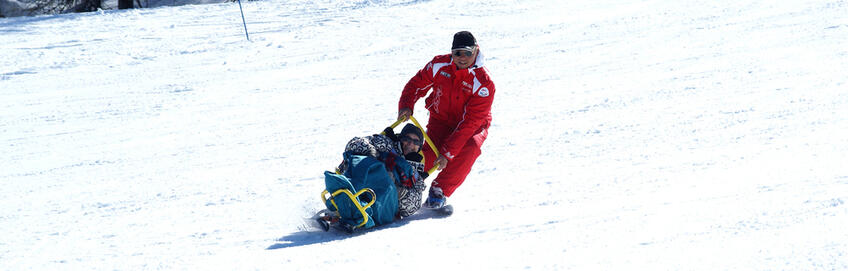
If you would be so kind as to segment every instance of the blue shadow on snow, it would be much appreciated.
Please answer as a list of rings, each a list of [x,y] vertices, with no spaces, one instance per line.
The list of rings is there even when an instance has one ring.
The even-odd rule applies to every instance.
[[[327,233],[318,229],[317,223],[315,226],[317,230],[311,231],[306,230],[292,233],[277,239],[275,244],[270,246],[265,250],[273,250],[280,249],[303,246],[346,239],[358,236],[369,232],[392,228],[397,228],[417,220],[438,219],[449,217],[437,213],[423,208],[414,214],[401,220],[397,220],[392,223],[375,227],[369,229],[356,231],[352,235],[338,229],[332,228]]]

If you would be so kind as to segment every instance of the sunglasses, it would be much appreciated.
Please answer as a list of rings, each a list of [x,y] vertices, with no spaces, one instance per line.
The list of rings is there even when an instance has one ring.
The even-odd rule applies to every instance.
[[[402,142],[403,141],[412,143],[417,146],[421,146],[422,144],[420,141],[420,139],[416,139],[406,136],[401,137]]]
[[[462,56],[471,57],[473,54],[473,52],[468,50],[453,50],[452,55],[458,57]]]

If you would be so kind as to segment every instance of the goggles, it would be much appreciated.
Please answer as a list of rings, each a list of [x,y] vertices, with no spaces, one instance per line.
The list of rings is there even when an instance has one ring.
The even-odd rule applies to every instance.
[[[457,50],[452,50],[452,55],[458,57],[462,56],[471,57],[473,54],[473,52],[469,50],[459,49],[455,49]]]
[[[415,145],[420,147],[422,144],[422,142],[418,139],[414,139],[410,137],[406,136],[403,136],[399,139],[401,139],[401,141],[409,142],[414,144]]]

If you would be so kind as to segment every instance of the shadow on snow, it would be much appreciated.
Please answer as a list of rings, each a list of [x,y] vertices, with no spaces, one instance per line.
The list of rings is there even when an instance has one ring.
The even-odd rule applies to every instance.
[[[317,222],[309,222],[316,223],[314,231],[304,230],[295,232],[277,239],[275,244],[270,246],[265,250],[272,250],[303,246],[347,239],[368,233],[373,231],[377,231],[385,229],[400,227],[416,220],[439,219],[448,217],[431,210],[423,208],[414,214],[401,220],[397,220],[389,224],[378,226],[364,230],[359,230],[349,234],[339,229],[332,228],[327,232],[318,229]]]

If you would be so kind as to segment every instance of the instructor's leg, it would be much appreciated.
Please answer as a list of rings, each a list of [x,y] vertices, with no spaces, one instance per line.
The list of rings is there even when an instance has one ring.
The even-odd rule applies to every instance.
[[[450,197],[457,188],[462,184],[469,173],[474,163],[481,153],[481,146],[487,135],[487,130],[484,129],[481,133],[476,134],[469,139],[458,154],[448,163],[446,168],[441,171],[433,182],[433,186],[440,188],[446,197]]]

